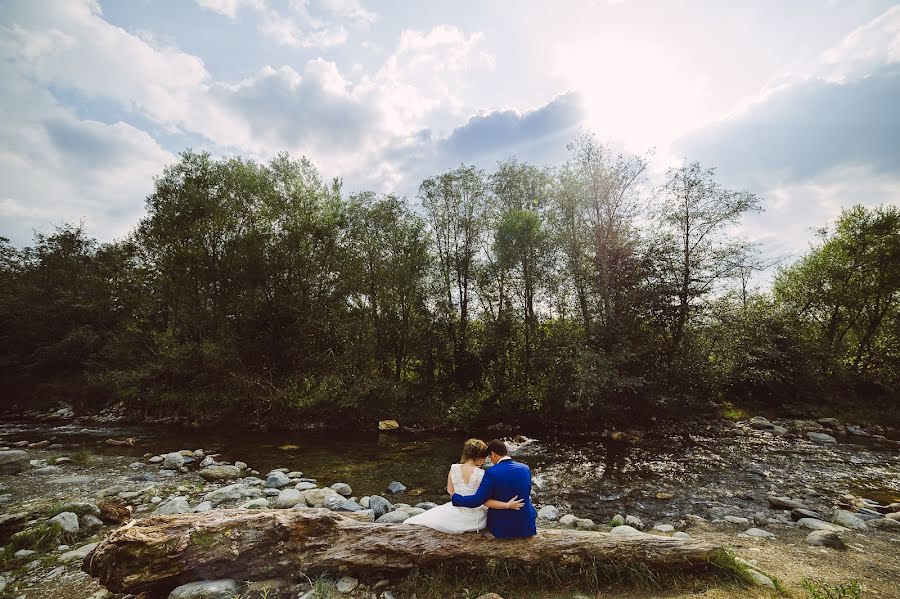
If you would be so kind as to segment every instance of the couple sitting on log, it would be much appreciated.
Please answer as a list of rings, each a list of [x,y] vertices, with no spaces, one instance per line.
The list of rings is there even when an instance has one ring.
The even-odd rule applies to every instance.
[[[450,502],[408,519],[404,523],[424,526],[447,533],[478,532],[486,527],[496,538],[515,538],[530,537],[536,534],[536,512],[531,502],[531,472],[528,466],[512,460],[503,441],[495,440],[487,444],[478,439],[469,439],[464,445],[461,462],[451,465],[447,480],[447,490],[452,496]],[[488,457],[494,466],[484,471],[481,467]]]

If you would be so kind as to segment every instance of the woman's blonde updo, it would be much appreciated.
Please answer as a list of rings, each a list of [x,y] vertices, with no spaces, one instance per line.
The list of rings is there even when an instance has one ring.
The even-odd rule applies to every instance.
[[[477,459],[486,457],[486,448],[487,446],[485,442],[479,439],[472,438],[466,441],[464,445],[460,463],[464,463],[471,460],[473,461]]]

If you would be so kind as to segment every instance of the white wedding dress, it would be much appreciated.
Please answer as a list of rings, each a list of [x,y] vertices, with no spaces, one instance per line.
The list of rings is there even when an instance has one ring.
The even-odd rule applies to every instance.
[[[424,526],[447,533],[457,534],[461,533],[479,531],[485,528],[487,520],[487,509],[483,506],[476,508],[457,507],[448,502],[408,519],[403,523]],[[484,475],[484,470],[476,467],[472,472],[468,484],[463,480],[461,464],[453,464],[450,468],[450,478],[456,493],[463,496],[469,496],[474,495],[478,488]]]

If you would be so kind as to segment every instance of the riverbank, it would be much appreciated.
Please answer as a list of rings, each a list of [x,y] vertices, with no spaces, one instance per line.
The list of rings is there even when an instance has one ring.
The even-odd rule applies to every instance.
[[[516,447],[516,457],[530,464],[535,472],[535,503],[543,510],[540,526],[611,530],[616,514],[649,534],[682,535],[722,543],[798,597],[805,597],[801,584],[808,579],[823,579],[831,583],[859,579],[870,596],[889,597],[900,581],[900,534],[882,513],[900,498],[900,460],[893,442],[837,432],[842,423],[807,423],[835,433],[835,443],[817,443],[797,431],[781,432],[790,422],[757,420],[722,422],[684,430],[693,446],[667,444],[652,450],[636,439],[621,440],[617,446],[565,445],[545,440],[528,441]],[[89,428],[70,423],[53,426],[24,423],[3,427],[0,445],[27,453],[22,472],[0,476],[4,514],[21,515],[0,525],[33,530],[69,504],[82,519],[113,503],[137,519],[151,514],[242,506],[246,509],[287,509],[317,504],[376,515],[371,498],[382,497],[393,509],[376,517],[399,521],[443,499],[437,486],[458,447],[455,439],[407,440],[388,435],[364,446],[349,438],[296,435],[294,445],[272,437],[269,451],[250,450],[263,439],[251,437],[246,444],[221,442],[204,450],[184,449],[161,429]],[[7,555],[3,570],[9,596],[83,599],[100,590],[79,571],[76,557],[67,554],[94,543],[118,523],[89,521],[57,544],[44,541],[36,554]],[[716,597],[763,596],[757,590],[737,589],[708,579],[643,581],[647,588],[610,580],[603,584],[603,596]],[[846,549],[807,545],[810,523],[797,524],[793,510],[810,509],[814,521],[846,518],[841,509],[881,524],[836,531]],[[507,597],[540,597],[541,589],[519,589],[489,580],[481,581]],[[397,598],[410,591],[403,581],[392,581],[390,588]],[[397,496],[386,491],[393,480],[405,487]],[[803,504],[790,510],[775,497]],[[566,589],[559,597],[592,589]],[[437,592],[446,587],[444,581],[432,581]],[[370,593],[375,581],[360,581]],[[289,581],[293,592],[303,582]],[[419,585],[418,599],[427,596]]]

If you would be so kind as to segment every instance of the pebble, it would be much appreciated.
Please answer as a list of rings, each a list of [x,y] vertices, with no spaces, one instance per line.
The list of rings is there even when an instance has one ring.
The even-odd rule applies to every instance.
[[[352,592],[359,586],[359,582],[357,579],[350,577],[344,577],[339,579],[335,585],[335,589],[342,594],[348,594]]]
[[[815,443],[824,444],[832,444],[836,443],[836,438],[830,435],[824,433],[812,432],[808,432],[804,434],[807,438]]]

